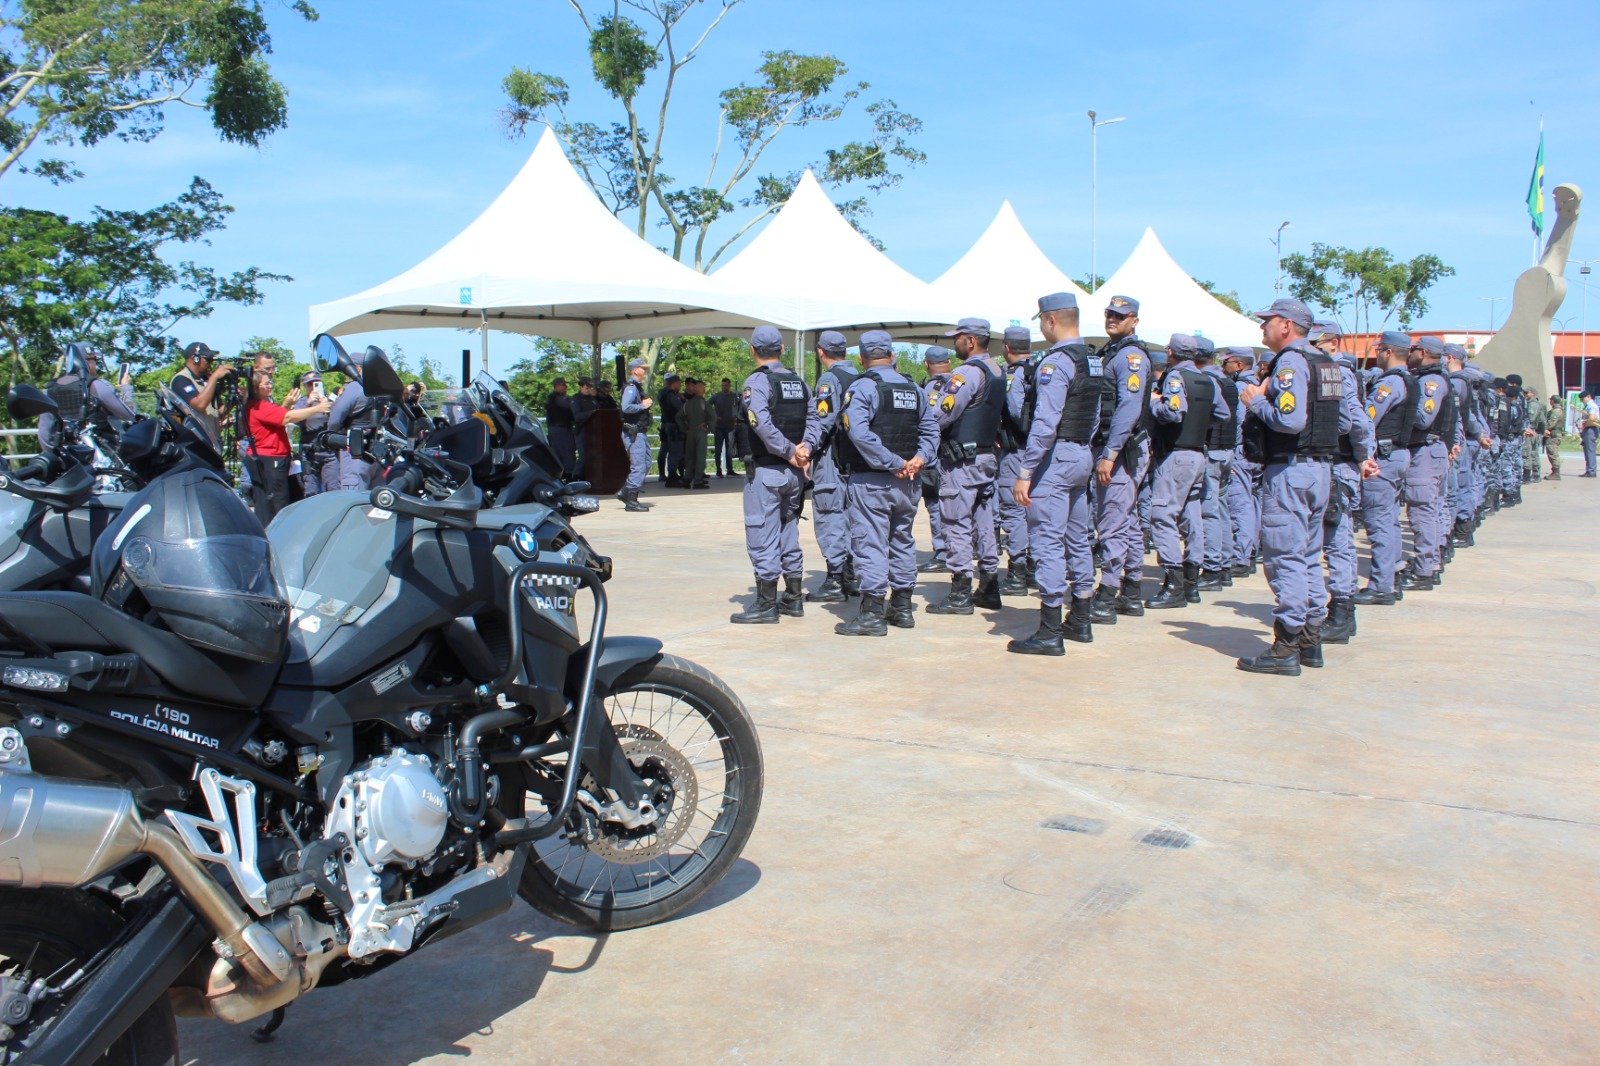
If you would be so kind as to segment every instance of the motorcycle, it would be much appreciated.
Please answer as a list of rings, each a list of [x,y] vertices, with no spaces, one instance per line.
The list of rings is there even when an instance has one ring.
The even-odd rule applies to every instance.
[[[93,591],[0,594],[0,824],[13,831],[0,848],[0,1060],[166,1062],[177,1055],[173,1013],[241,1022],[276,1011],[315,988],[365,976],[507,910],[518,896],[552,918],[591,929],[622,930],[662,921],[693,905],[731,867],[751,833],[763,793],[761,748],[747,710],[725,683],[651,639],[607,634],[609,565],[566,520],[581,494],[552,477],[531,477],[527,502],[489,508],[474,478],[497,470],[488,424],[472,417],[398,451],[393,480],[366,493],[326,492],[285,509],[274,521],[272,541],[225,483],[220,458],[190,421],[148,420],[129,428],[136,449],[180,448],[187,457],[154,477],[94,544]],[[401,382],[381,356],[363,367],[367,395],[396,404]],[[318,367],[331,371],[335,345],[318,343]]]

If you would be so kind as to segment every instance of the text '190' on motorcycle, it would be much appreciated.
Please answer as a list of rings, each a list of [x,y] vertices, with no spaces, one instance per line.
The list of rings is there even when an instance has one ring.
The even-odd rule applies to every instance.
[[[316,987],[363,976],[504,911],[516,896],[570,924],[615,931],[680,914],[728,871],[751,833],[762,795],[761,748],[746,708],[718,678],[645,638],[606,635],[608,563],[566,521],[568,486],[532,473],[527,502],[486,508],[473,473],[521,465],[491,443],[491,419],[468,418],[397,454],[397,485],[314,496],[281,512],[268,538],[220,473],[220,459],[191,421],[149,420],[186,458],[152,478],[94,544],[91,594],[57,591],[0,593],[0,1061],[166,1063],[177,1055],[173,1013],[242,1021],[269,1013]],[[368,357],[362,372],[368,396],[392,405],[401,393],[386,359]],[[319,337],[318,363],[335,370],[342,348]],[[587,627],[579,626],[579,596],[592,601]]]

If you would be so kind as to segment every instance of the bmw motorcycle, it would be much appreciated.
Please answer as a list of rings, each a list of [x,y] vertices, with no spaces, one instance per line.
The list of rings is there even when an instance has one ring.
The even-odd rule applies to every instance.
[[[612,931],[660,922],[692,905],[726,873],[750,836],[763,793],[761,748],[746,708],[720,679],[647,638],[608,635],[605,584],[612,568],[566,520],[580,493],[555,478],[531,476],[528,502],[488,508],[474,475],[494,476],[497,459],[486,420],[475,418],[436,431],[400,454],[390,482],[367,493],[323,493],[283,511],[270,540],[221,475],[221,460],[191,421],[147,420],[129,428],[187,456],[151,480],[94,544],[91,593],[23,592],[0,595],[0,1061],[165,1063],[176,1056],[174,1013],[242,1022],[277,1010],[317,987],[362,977],[507,910],[518,896],[559,921]],[[363,367],[368,396],[398,402],[401,382],[380,356]],[[318,365],[329,370],[335,344],[318,344]]]

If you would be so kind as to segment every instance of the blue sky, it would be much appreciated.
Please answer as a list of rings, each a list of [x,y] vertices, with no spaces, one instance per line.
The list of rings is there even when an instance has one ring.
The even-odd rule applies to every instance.
[[[1319,242],[1438,254],[1459,272],[1439,285],[1420,327],[1481,327],[1529,261],[1533,240],[1522,204],[1543,113],[1548,181],[1594,186],[1600,151],[1600,68],[1592,62],[1600,5],[1445,2],[1178,5],[1143,2],[1092,5],[991,0],[985,4],[751,0],[730,14],[676,93],[668,172],[698,174],[714,134],[716,90],[748,77],[765,49],[829,52],[926,124],[919,142],[929,160],[875,202],[868,226],[901,265],[929,280],[958,259],[1008,197],[1043,250],[1074,277],[1089,271],[1089,108],[1128,120],[1100,131],[1098,237],[1100,273],[1110,274],[1150,224],[1183,267],[1253,302],[1270,299],[1275,273],[1272,235],[1283,220],[1285,253]],[[177,332],[231,350],[251,334],[304,344],[308,307],[380,283],[434,251],[481,211],[520,168],[534,140],[509,140],[499,127],[500,79],[515,64],[565,76],[574,88],[574,115],[609,119],[608,103],[587,87],[587,55],[575,20],[561,0],[436,2],[321,0],[322,20],[306,25],[283,8],[273,10],[275,69],[290,91],[290,126],[258,150],[220,143],[198,117],[175,108],[167,133],[150,145],[108,144],[74,156],[88,178],[65,188],[9,177],[10,201],[77,214],[94,204],[142,209],[179,193],[196,173],[210,180],[238,211],[204,258],[225,269],[253,265],[295,276],[256,308],[230,308]],[[444,330],[373,335],[451,365],[473,340]],[[768,157],[776,171],[809,163],[829,139],[864,128],[847,120],[833,133],[782,141]],[[1600,257],[1597,217],[1578,225],[1574,258]],[[495,339],[496,369],[528,352],[526,340]],[[1573,291],[1558,317],[1578,329],[1581,294],[1572,268]]]

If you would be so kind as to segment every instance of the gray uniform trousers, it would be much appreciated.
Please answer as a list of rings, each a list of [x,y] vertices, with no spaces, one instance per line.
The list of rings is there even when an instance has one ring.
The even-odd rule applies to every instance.
[[[971,576],[975,558],[980,569],[991,571],[998,569],[998,546],[995,534],[995,486],[998,460],[991,453],[953,464],[940,460],[939,508],[948,566],[953,574]]]
[[[847,507],[847,487],[840,474],[831,446],[813,465],[812,476],[813,488],[812,492],[815,536],[820,550],[830,570],[842,571],[850,558],[850,519]]]
[[[1246,461],[1236,450],[1225,495],[1231,519],[1233,564],[1240,566],[1252,566],[1259,542],[1260,522],[1260,506],[1258,491],[1261,469],[1260,465]]]
[[[1158,559],[1164,567],[1177,567],[1184,561],[1201,564],[1205,535],[1201,497],[1204,489],[1205,455],[1198,450],[1174,450],[1159,461],[1152,476],[1150,523]],[[1179,542],[1180,528],[1184,543]]]
[[[356,490],[365,491],[371,488],[378,469],[375,464],[355,457],[347,449],[341,451],[338,460],[338,488],[346,490]]]
[[[1396,447],[1387,459],[1378,458],[1379,476],[1362,481],[1361,492],[1362,517],[1372,549],[1368,583],[1378,593],[1394,592],[1396,575],[1403,555],[1403,546],[1400,519],[1400,499],[1410,461],[1410,450]]]
[[[650,461],[650,450],[646,431],[623,428],[623,442],[629,458],[629,470],[624,490],[632,492],[639,491],[644,485]]]
[[[1093,595],[1095,573],[1090,541],[1090,511],[1088,491],[1093,461],[1088,445],[1057,440],[1048,459],[1030,487],[1029,536],[1043,606],[1062,606],[1069,587],[1073,597],[1081,598]]]
[[[1101,579],[1107,586],[1115,586],[1125,581],[1137,581],[1142,578],[1144,553],[1143,532],[1138,513],[1139,485],[1144,481],[1148,468],[1148,447],[1141,442],[1134,454],[1135,467],[1130,471],[1124,464],[1122,456],[1114,465],[1110,483],[1102,487],[1094,480],[1097,526],[1099,532]]]
[[[919,495],[917,479],[901,479],[888,472],[869,471],[852,473],[847,494],[854,568],[863,594],[885,597],[891,589],[912,589],[916,583],[916,546],[913,528]]]
[[[1233,450],[1207,451],[1206,456],[1202,512],[1204,524],[1203,567],[1208,570],[1221,570],[1232,565],[1231,517],[1228,511],[1225,495],[1230,476]]]
[[[1585,467],[1585,473],[1592,475],[1596,473],[1597,454],[1597,439],[1600,439],[1600,429],[1588,428],[1581,431],[1580,439]]]
[[[1329,462],[1308,458],[1296,457],[1266,463],[1262,475],[1261,549],[1265,573],[1276,600],[1274,619],[1289,629],[1301,629],[1325,600],[1325,588],[1320,571],[1321,531],[1331,478]]]
[[[799,510],[804,478],[799,469],[785,465],[758,465],[747,475],[743,493],[746,545],[757,580],[776,580],[784,576],[801,575],[805,569],[799,539]]]
[[[1431,575],[1439,568],[1442,554],[1442,543],[1439,516],[1444,507],[1444,484],[1448,469],[1448,449],[1441,440],[1420,445],[1413,449],[1405,480],[1405,496],[1414,542],[1414,563],[1416,572],[1423,576]],[[1516,461],[1517,476],[1520,481],[1520,449],[1507,449]]]
[[[1361,505],[1361,480],[1359,466],[1352,462],[1337,461],[1331,464],[1330,499],[1322,528],[1322,546],[1327,565],[1326,592],[1329,597],[1343,599],[1351,598],[1357,592],[1358,560],[1354,539],[1353,510]],[[1331,522],[1332,495],[1335,491],[1343,493],[1338,517]],[[1326,616],[1325,604],[1313,610],[1309,620],[1318,625]]]
[[[1026,509],[1015,503],[1014,489],[1021,467],[1021,451],[1007,451],[1001,457],[998,468],[997,489],[999,522],[1005,532],[1007,554],[1013,561],[1029,553],[1029,539]]]
[[[1481,447],[1476,440],[1468,440],[1464,444],[1458,458],[1452,465],[1454,491],[1452,497],[1454,505],[1453,511],[1455,520],[1471,520],[1479,503],[1477,471]]]

